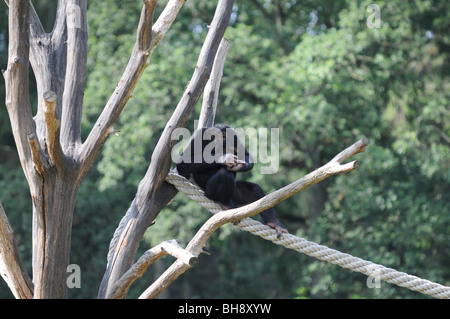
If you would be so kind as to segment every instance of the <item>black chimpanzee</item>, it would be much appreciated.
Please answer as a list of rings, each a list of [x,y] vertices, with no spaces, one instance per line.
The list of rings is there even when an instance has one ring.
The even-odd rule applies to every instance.
[[[194,180],[205,193],[207,197],[217,202],[223,209],[231,209],[251,203],[267,195],[258,184],[245,181],[236,181],[236,172],[245,172],[251,170],[253,167],[251,156],[238,137],[234,129],[227,125],[223,124],[218,124],[211,128],[203,128],[196,131],[193,135],[186,148],[185,148],[177,165],[177,170],[179,174],[189,179],[192,176]],[[260,213],[264,223],[277,231],[278,238],[283,233],[288,233],[287,229],[280,223],[273,208],[270,208]]]

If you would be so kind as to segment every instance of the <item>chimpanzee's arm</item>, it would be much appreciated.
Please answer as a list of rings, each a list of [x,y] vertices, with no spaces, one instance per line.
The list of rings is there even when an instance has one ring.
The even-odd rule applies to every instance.
[[[210,140],[204,140],[203,137],[205,129],[204,127],[203,129],[195,131],[191,139],[181,155],[181,157],[177,165],[177,170],[179,174],[187,178],[190,178],[191,174],[198,174],[210,170],[224,165],[217,162],[211,161],[207,162],[204,157],[204,150],[207,145],[212,141]]]
[[[228,130],[232,130],[234,137],[233,135],[234,144],[233,142],[234,148],[234,153],[241,156],[243,152],[245,161],[240,158],[237,160],[237,164],[233,167],[227,169],[235,172],[246,172],[252,169],[254,164],[248,151],[240,140],[233,128],[229,128]]]

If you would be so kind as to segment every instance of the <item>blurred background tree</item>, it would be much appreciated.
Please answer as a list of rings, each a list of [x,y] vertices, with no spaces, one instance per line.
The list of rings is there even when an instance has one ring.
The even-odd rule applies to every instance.
[[[280,170],[274,175],[246,174],[245,178],[260,183],[267,192],[273,191],[327,162],[340,150],[366,135],[372,140],[358,171],[328,179],[276,206],[279,217],[292,233],[362,258],[450,286],[450,107],[450,6],[447,1],[351,1],[237,0],[226,36],[231,42],[222,80],[216,121],[244,128],[280,128]],[[79,192],[74,218],[72,262],[81,266],[82,289],[70,289],[69,298],[95,298],[106,263],[106,256],[111,236],[134,196],[137,184],[145,172],[155,143],[189,80],[215,7],[215,1],[187,1],[176,21],[157,50],[119,121],[120,137],[110,138]],[[201,256],[199,265],[179,278],[161,297],[184,298],[423,298],[421,294],[385,283],[378,289],[368,289],[365,276],[311,258],[261,240],[226,225],[213,236],[207,248],[212,256]],[[91,0],[88,4],[89,42],[88,72],[83,126],[87,133],[120,77],[132,49],[141,5],[139,0],[113,1]],[[16,234],[23,258],[31,269],[31,204],[27,187],[17,156],[6,110],[2,106],[0,113],[0,197]],[[147,233],[144,249],[170,238],[178,238],[184,245],[210,215],[180,193],[171,205],[162,212]],[[0,67],[5,68],[7,61],[7,6],[0,2]],[[56,10],[54,0],[34,3],[47,31],[51,30]],[[156,263],[135,285],[143,287],[160,274],[171,261],[168,257]],[[381,14],[380,28],[369,28],[366,22],[372,12],[367,10],[370,4],[378,4]],[[3,280],[0,284],[0,298],[12,297]],[[0,99],[4,106],[5,92],[3,80],[0,85]],[[192,119],[198,118],[199,105]],[[36,86],[31,73],[31,87]],[[128,297],[136,297],[131,289]],[[193,119],[188,128],[194,129]]]

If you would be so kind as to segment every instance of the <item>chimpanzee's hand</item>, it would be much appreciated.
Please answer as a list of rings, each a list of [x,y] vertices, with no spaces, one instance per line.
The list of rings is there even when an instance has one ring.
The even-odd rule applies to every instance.
[[[227,167],[227,170],[235,172],[240,171],[241,168],[247,165],[248,164],[244,161],[237,159],[236,162],[235,166],[231,167]]]
[[[237,165],[238,157],[235,155],[231,153],[225,153],[219,158],[218,162],[227,166],[227,170],[228,169],[235,167]]]

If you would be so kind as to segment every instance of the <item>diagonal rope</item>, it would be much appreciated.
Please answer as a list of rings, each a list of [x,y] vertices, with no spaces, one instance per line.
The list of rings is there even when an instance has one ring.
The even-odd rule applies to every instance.
[[[432,296],[436,298],[446,299],[450,299],[450,287],[445,286],[377,264],[350,255],[304,239],[290,234],[284,234],[278,239],[275,230],[257,221],[250,218],[244,218],[236,226],[255,235],[259,236],[274,243],[318,259],[324,261],[370,276],[374,278],[378,278],[387,282]],[[217,203],[207,198],[202,190],[174,171],[170,171],[166,179],[167,182],[172,184],[180,191],[213,213],[223,210]]]

